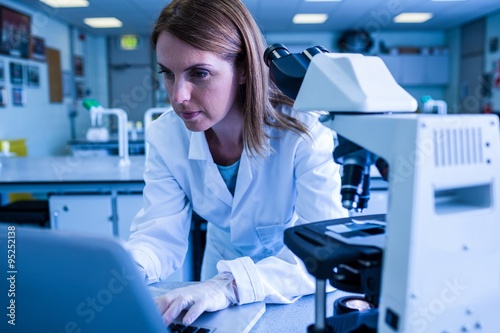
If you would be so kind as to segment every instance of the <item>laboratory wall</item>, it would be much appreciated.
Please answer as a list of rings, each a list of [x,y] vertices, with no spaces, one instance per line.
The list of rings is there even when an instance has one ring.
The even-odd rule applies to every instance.
[[[63,155],[67,153],[67,142],[71,139],[72,128],[77,131],[88,127],[88,117],[79,106],[74,104],[72,95],[76,88],[72,79],[72,62],[73,56],[80,55],[84,61],[86,71],[84,79],[87,88],[92,90],[99,96],[107,96],[106,87],[106,75],[97,75],[101,67],[102,57],[105,52],[103,38],[87,36],[84,41],[74,37],[80,34],[66,24],[53,18],[54,12],[49,12],[26,7],[10,0],[3,0],[2,4],[12,9],[31,16],[31,34],[44,40],[46,48],[57,50],[60,55],[60,67],[62,74],[62,100],[58,102],[51,102],[49,94],[48,63],[44,60],[23,59],[10,56],[0,55],[4,75],[0,83],[4,105],[0,107],[0,140],[26,139],[28,155],[33,156],[44,156]],[[23,73],[22,80],[11,80],[11,62],[16,69],[22,68]],[[86,49],[92,49],[95,53],[88,55]],[[33,74],[28,80],[28,71]]]
[[[491,106],[491,111],[500,114],[500,11],[494,15],[489,16],[486,20],[486,37],[484,71],[485,73],[489,74],[490,95],[487,100]]]

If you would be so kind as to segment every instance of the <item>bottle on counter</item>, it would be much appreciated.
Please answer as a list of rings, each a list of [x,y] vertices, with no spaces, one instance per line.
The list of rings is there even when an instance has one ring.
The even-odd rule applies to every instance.
[[[128,124],[128,131],[129,137],[131,141],[137,141],[138,139],[138,137],[136,127],[135,127],[133,122],[132,121],[128,121],[127,126]]]

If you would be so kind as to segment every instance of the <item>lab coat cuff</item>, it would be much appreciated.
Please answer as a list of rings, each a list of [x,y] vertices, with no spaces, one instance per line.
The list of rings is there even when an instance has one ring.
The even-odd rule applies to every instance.
[[[232,260],[222,260],[217,263],[217,269],[219,273],[230,272],[233,276],[236,282],[238,297],[238,304],[246,304],[264,300],[265,296],[264,288],[261,282],[257,267],[253,261],[248,257],[243,257]]]
[[[153,252],[146,248],[137,249],[139,248],[134,248],[130,249],[130,253],[135,261],[144,271],[146,275],[146,279],[145,280],[146,284],[150,284],[155,283],[159,281],[159,274],[161,263]]]

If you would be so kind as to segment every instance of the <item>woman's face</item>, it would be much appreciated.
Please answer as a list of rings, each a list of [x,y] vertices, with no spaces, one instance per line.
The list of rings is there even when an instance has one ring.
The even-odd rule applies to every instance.
[[[243,70],[213,53],[197,49],[167,32],[162,32],[157,40],[156,53],[159,67],[164,79],[164,83],[173,107],[176,113],[184,122],[187,128],[192,131],[204,131],[230,119],[241,119],[238,117],[225,117],[229,115],[236,115],[240,113],[240,107],[236,100],[239,85],[244,83]]]

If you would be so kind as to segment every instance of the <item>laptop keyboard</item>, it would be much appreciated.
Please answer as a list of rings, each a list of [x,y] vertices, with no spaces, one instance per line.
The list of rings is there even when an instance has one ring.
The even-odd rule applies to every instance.
[[[207,328],[203,328],[190,325],[188,326],[181,324],[175,323],[171,323],[168,327],[170,333],[208,333],[212,332],[212,330]]]

